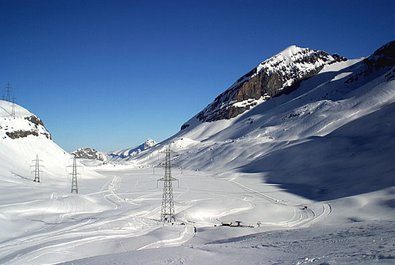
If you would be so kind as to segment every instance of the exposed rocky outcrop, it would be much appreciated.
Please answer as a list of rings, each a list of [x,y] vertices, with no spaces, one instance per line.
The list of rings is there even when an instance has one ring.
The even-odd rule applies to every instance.
[[[51,135],[47,132],[40,132],[40,134],[38,130],[17,130],[15,131],[5,132],[6,135],[12,139],[24,138],[25,137],[30,136],[28,135],[37,136],[42,135],[49,139],[51,139]]]
[[[261,63],[256,67],[240,78],[228,89],[217,97],[213,102],[197,115],[197,119],[202,122],[209,122],[224,119],[229,119],[238,116],[261,102],[265,101],[285,93],[289,93],[295,89],[301,81],[315,75],[321,71],[324,66],[332,63],[347,60],[339,55],[331,55],[323,51],[301,48],[295,46],[291,46],[273,57]],[[189,124],[183,124],[182,129],[188,128]]]
[[[14,139],[26,137],[30,135],[37,136],[38,136],[38,132],[36,131],[29,131],[19,130],[15,130],[17,131],[7,132],[6,131],[6,135],[12,139]]]
[[[89,159],[102,161],[106,161],[107,160],[106,155],[92,148],[81,148],[71,153],[77,158],[84,159]]]
[[[8,118],[5,119],[9,122],[9,125],[4,126],[0,126],[0,130],[3,130],[4,134],[8,137],[12,139],[16,139],[23,138],[30,136],[43,136],[51,140],[52,138],[50,134],[43,124],[42,120],[34,115],[24,117]]]
[[[372,67],[376,68],[392,67],[395,63],[395,41],[391,41],[380,48],[373,53],[374,54],[368,57],[368,58],[364,60],[364,62]]]
[[[190,125],[186,123],[187,124],[184,124],[181,126],[181,130],[183,130],[189,127]]]
[[[37,117],[33,115],[32,116],[26,117],[24,118],[37,126],[40,126],[38,125],[44,126],[43,122]]]
[[[376,71],[381,69],[395,66],[395,41],[391,41],[378,49],[370,56],[362,61],[361,65],[360,70],[349,77],[346,81],[346,83],[352,83],[358,81],[362,77],[367,76]]]

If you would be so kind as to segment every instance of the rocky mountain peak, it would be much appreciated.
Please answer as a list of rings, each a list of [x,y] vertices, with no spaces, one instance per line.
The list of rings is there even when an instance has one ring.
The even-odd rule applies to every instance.
[[[158,143],[154,140],[149,138],[144,142],[143,146],[143,150],[145,150],[152,147]]]
[[[72,154],[77,158],[84,159],[90,159],[94,160],[105,161],[107,160],[105,155],[102,153],[98,151],[93,148],[86,147],[84,148],[80,148],[77,150],[71,153]]]
[[[201,122],[208,122],[236,117],[260,103],[268,100],[271,98],[282,94],[291,92],[299,82],[320,72],[324,66],[333,63],[346,60],[345,58],[335,54],[331,55],[323,51],[315,50],[307,48],[303,48],[293,45],[264,61],[240,78],[230,87],[226,91],[221,94],[210,104],[195,117]],[[182,129],[188,127],[188,124],[183,124]]]

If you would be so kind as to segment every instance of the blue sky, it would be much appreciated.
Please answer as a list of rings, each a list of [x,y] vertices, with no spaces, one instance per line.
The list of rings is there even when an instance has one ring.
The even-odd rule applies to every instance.
[[[231,1],[138,1],[102,0],[82,1],[0,0],[0,87],[3,91],[7,81],[11,83],[17,102],[39,116],[44,122],[58,144],[68,151],[87,146],[106,151],[136,146],[150,137],[160,142],[176,133],[182,124],[201,110],[242,75],[262,61],[293,44],[340,54],[348,58],[367,56],[380,46],[395,38],[395,1]]]

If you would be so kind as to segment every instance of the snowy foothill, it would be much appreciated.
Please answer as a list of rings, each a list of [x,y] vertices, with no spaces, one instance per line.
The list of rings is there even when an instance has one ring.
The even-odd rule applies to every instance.
[[[0,228],[0,264],[107,264],[317,264],[395,264],[395,168],[393,161],[395,154],[395,82],[394,66],[369,69],[364,59],[335,62],[324,66],[319,73],[301,82],[295,91],[265,100],[258,100],[257,105],[234,118],[202,123],[194,116],[179,133],[158,144],[151,140],[140,146],[114,152],[108,161],[79,160],[78,175],[79,194],[70,193],[71,178],[67,169],[71,162],[71,156],[52,141],[49,133],[36,116],[18,105],[12,106],[10,102],[0,101]],[[169,144],[171,148],[172,176],[179,181],[172,183],[177,221],[171,223],[161,223],[162,183],[157,181],[164,176],[164,150]],[[44,163],[41,183],[33,182],[31,165],[37,154]],[[275,56],[275,60],[288,65],[300,49],[294,45]],[[13,106],[16,111],[13,117],[9,111]]]
[[[144,143],[136,147],[122,150],[114,151],[107,154],[108,157],[113,161],[119,161],[127,159],[128,160],[132,159],[132,158],[140,153],[149,149],[157,144],[155,140],[151,139],[147,139]]]

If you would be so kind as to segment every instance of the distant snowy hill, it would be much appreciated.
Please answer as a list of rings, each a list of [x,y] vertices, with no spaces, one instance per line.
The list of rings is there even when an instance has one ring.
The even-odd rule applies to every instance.
[[[38,154],[40,160],[42,160],[44,175],[54,178],[58,177],[60,172],[64,175],[66,165],[70,162],[70,155],[52,141],[51,135],[45,127],[43,123],[38,117],[22,107],[7,101],[0,100],[0,179],[5,179],[9,181],[14,179],[23,178],[32,178],[32,162]]]
[[[107,154],[110,158],[114,160],[121,159],[129,159],[141,153],[141,152],[149,149],[157,144],[156,141],[155,141],[151,139],[147,139],[144,143],[136,147],[120,150],[111,152]]]

